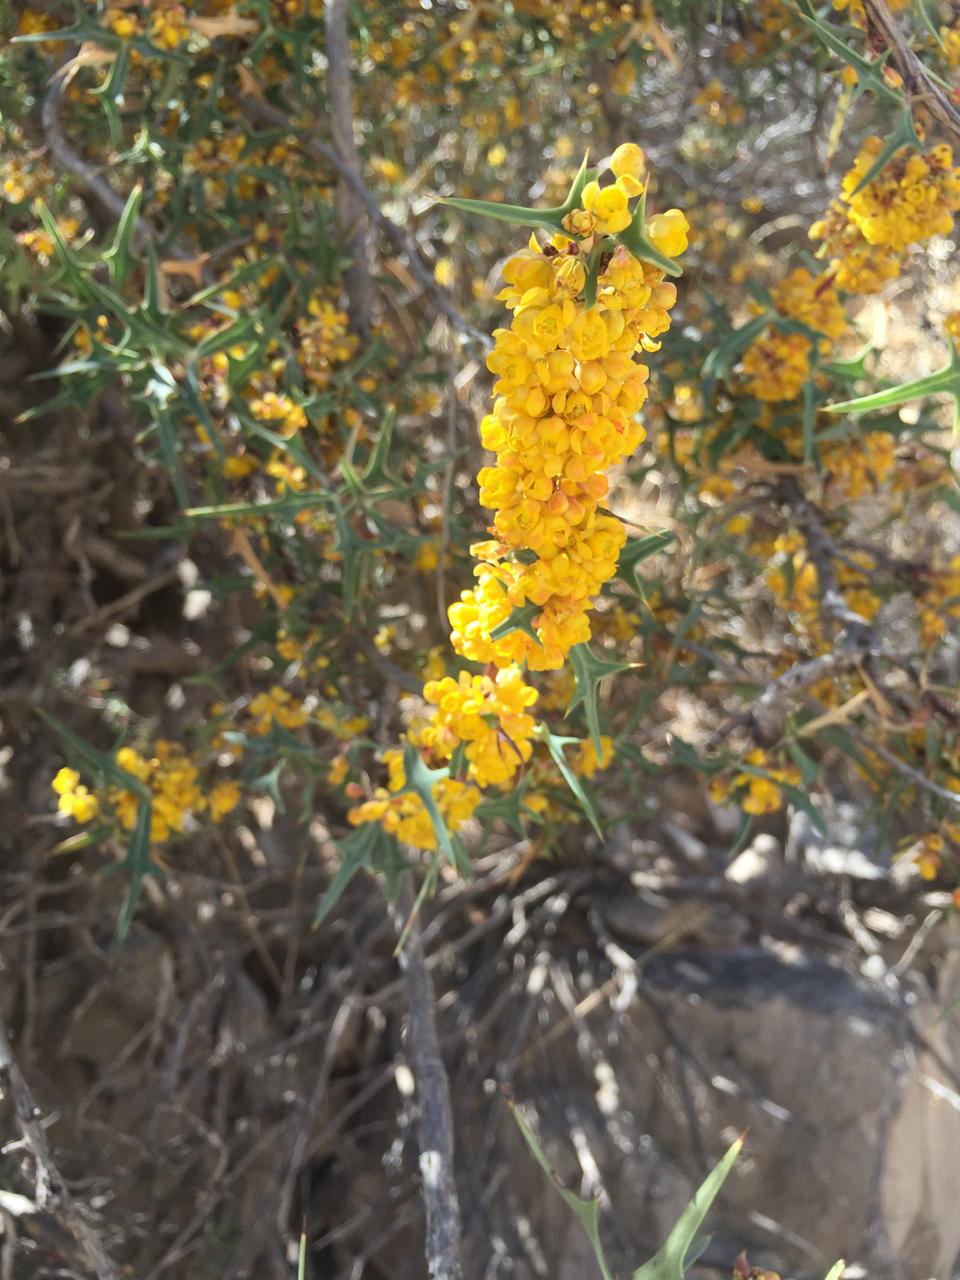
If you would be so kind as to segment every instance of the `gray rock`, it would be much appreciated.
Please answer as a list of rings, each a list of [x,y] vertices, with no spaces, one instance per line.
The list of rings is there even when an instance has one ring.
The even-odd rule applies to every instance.
[[[601,1008],[586,1013],[576,1035],[552,1038],[547,1052],[530,1055],[516,1082],[517,1097],[534,1103],[548,1152],[568,1185],[580,1185],[585,1162],[576,1156],[586,1145],[610,1204],[605,1227],[612,1270],[623,1275],[657,1249],[704,1170],[746,1129],[746,1147],[724,1189],[724,1205],[706,1229],[723,1224],[712,1245],[708,1265],[728,1269],[740,1248],[748,1248],[750,1262],[792,1277],[822,1276],[839,1257],[862,1267],[872,1280],[948,1280],[960,1242],[960,1096],[934,1055],[918,1049],[904,1014],[861,978],[786,945],[776,951],[747,946],[728,952],[677,949],[647,958],[643,968],[644,988],[613,1023]],[[532,1183],[529,1163],[518,1154],[510,1184],[543,1248],[550,1274],[559,1274],[557,1219],[547,1204],[553,1193]],[[947,1026],[936,1030],[936,1048],[949,1063],[959,1059]],[[605,1062],[603,1108],[596,1100],[597,1062]],[[953,962],[953,985],[960,987],[959,958]],[[922,1025],[930,1025],[936,1010],[926,1009]]]

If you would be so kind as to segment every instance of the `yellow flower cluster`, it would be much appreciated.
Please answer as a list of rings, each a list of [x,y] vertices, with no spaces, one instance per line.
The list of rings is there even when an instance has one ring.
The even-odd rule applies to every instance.
[[[940,35],[943,46],[944,55],[951,68],[957,68],[960,64],[960,31],[955,27],[940,26]]]
[[[960,208],[960,170],[954,168],[951,148],[946,144],[937,144],[923,156],[902,150],[889,162],[878,176],[857,193],[853,193],[882,150],[884,142],[876,136],[865,141],[851,171],[845,175],[842,183],[843,199],[848,205],[848,216],[869,243],[902,252],[910,245],[936,234],[947,235],[953,228],[953,212]]]
[[[174,831],[182,831],[188,815],[195,815],[207,810],[213,822],[218,822],[237,805],[241,794],[240,785],[232,779],[216,784],[206,797],[197,785],[198,770],[194,762],[174,743],[158,739],[155,745],[155,757],[147,759],[132,748],[121,748],[116,755],[116,763],[149,787],[152,794],[151,841],[163,841]],[[59,797],[58,810],[75,818],[78,823],[86,823],[99,815],[103,803],[112,808],[124,829],[132,830],[136,825],[140,799],[131,792],[121,788],[109,787],[99,796],[80,784],[78,771],[63,767],[53,780],[52,786]]]
[[[437,707],[428,725],[410,735],[410,740],[440,760],[449,760],[461,743],[466,743],[465,757],[468,763],[468,778],[482,787],[487,785],[508,786],[518,767],[530,759],[535,721],[526,711],[537,701],[537,691],[525,684],[518,666],[511,666],[497,672],[495,677],[461,672],[457,680],[450,677],[428,682],[424,688],[424,699]]]
[[[128,13],[123,7],[111,7],[106,10],[102,18],[103,25],[108,27],[123,39],[129,39],[141,35],[143,30],[142,24],[136,16]]]
[[[712,779],[709,790],[712,799],[717,803],[724,803],[733,795],[745,813],[759,815],[775,812],[780,809],[783,803],[782,793],[778,782],[796,785],[800,782],[799,772],[793,764],[787,764],[781,767],[774,767],[763,750],[755,749],[746,753],[743,763],[753,768],[764,770],[768,777],[744,772],[737,774],[731,781],[719,775]]]
[[[586,610],[604,582],[613,576],[625,535],[621,522],[598,508],[609,487],[604,472],[633,452],[646,435],[636,417],[646,397],[647,367],[633,360],[637,349],[657,350],[656,337],[667,329],[677,291],[661,270],[637,259],[620,244],[602,256],[596,303],[589,311],[581,295],[586,283],[586,254],[601,237],[624,230],[631,222],[628,199],[642,192],[643,155],[638,147],[625,143],[609,162],[616,181],[603,189],[594,181],[584,188],[582,206],[564,219],[569,235],[557,234],[543,247],[532,237],[528,248],[502,269],[506,288],[500,296],[513,313],[511,327],[495,331],[496,346],[486,362],[496,377],[494,410],[481,424],[482,444],[496,454],[497,465],[480,470],[481,504],[495,511],[492,541],[474,546],[479,584],[449,609],[454,648],[465,658],[504,667],[525,659],[533,670],[558,669],[572,646],[590,638]],[[661,252],[674,256],[686,247],[686,220],[673,209],[647,224],[647,235]],[[519,629],[494,642],[490,634],[511,612],[529,602],[541,609],[534,622],[539,642]]]
[[[945,842],[943,836],[936,832],[927,832],[911,849],[913,862],[917,867],[922,878],[929,881],[935,879],[940,869]]]
[[[398,794],[406,784],[402,753],[398,751],[386,751],[382,757],[389,771],[389,789],[377,788],[371,799],[349,811],[347,816],[352,826],[378,820],[388,833],[417,848],[431,851],[436,849],[436,835],[429,816],[419,796],[412,793]],[[441,778],[432,788],[440,813],[449,828],[456,829],[470,818],[483,797],[477,787],[457,779]]]
[[[149,786],[153,796],[152,816],[150,837],[152,841],[162,841],[168,837],[171,830],[182,831],[186,815],[205,807],[205,798],[196,783],[198,769],[175,743],[159,740],[155,744],[156,755],[148,760],[131,748],[122,748],[117,752],[116,761],[119,766]],[[140,801],[132,792],[121,789],[110,789],[109,797],[122,825],[128,830],[135,828]]]
[[[61,768],[53,781],[52,786],[59,797],[58,811],[69,815],[79,823],[86,823],[98,815],[99,804],[96,796],[89,792],[88,788],[80,783],[80,773],[69,768]]]
[[[292,437],[307,424],[307,420],[303,409],[287,396],[269,391],[262,396],[251,401],[249,406],[253,416],[273,430],[286,437]]]
[[[773,329],[768,329],[750,344],[743,358],[743,374],[747,380],[746,391],[763,401],[774,402],[796,399],[809,374],[809,356],[813,345],[803,334],[782,334]]]
[[[801,334],[781,334],[771,327],[758,337],[744,353],[743,372],[747,380],[746,390],[766,403],[795,399],[809,374],[809,359],[812,348],[811,340]],[[821,349],[830,349],[826,339],[839,337],[846,329],[846,317],[833,284],[833,274],[823,273],[814,278],[805,268],[799,268],[771,291],[774,306],[781,316],[798,320],[826,336],[821,342]]]
[[[159,48],[167,50],[175,49],[189,38],[190,31],[186,21],[183,5],[178,4],[156,6],[152,13],[149,34],[152,43]]]
[[[359,345],[359,336],[348,332],[348,315],[338,307],[336,298],[331,291],[320,291],[311,298],[308,307],[311,319],[302,321],[299,325],[300,342],[297,357],[306,377],[317,388],[321,390],[329,386],[334,367],[352,359]]]
[[[251,730],[255,735],[264,736],[270,732],[273,720],[286,729],[295,729],[305,724],[308,717],[295,697],[279,686],[273,686],[269,691],[257,694],[250,702],[248,712],[252,719]]]
[[[854,500],[871,488],[886,481],[892,472],[896,461],[894,437],[885,432],[854,433],[850,440],[834,440],[825,442],[819,449],[824,470],[830,472],[832,480],[849,500]]]
[[[591,735],[580,744],[571,765],[576,775],[592,779],[599,770],[608,766],[612,761],[614,754],[614,746],[612,741],[607,735],[602,735],[600,740],[602,756],[598,756]]]
[[[953,557],[945,570],[930,570],[924,591],[916,600],[920,629],[921,645],[929,647],[941,640],[946,632],[948,619],[960,617],[960,555]]]

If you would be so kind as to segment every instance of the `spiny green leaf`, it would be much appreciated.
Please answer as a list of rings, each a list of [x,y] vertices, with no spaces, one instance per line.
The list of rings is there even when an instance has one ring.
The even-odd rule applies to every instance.
[[[105,754],[77,735],[57,718],[38,707],[37,712],[72,748],[77,755],[86,762],[90,769],[121,789],[128,791],[149,804],[152,799],[152,794],[149,788],[134,775],[120,767],[113,756]]]
[[[876,348],[872,341],[866,344],[856,356],[848,360],[838,360],[822,365],[821,369],[830,376],[842,380],[856,381],[867,376],[866,365],[866,359]]]
[[[904,147],[908,146],[919,152],[924,151],[924,146],[916,131],[910,105],[905,103],[892,133],[885,139],[883,148],[861,180],[846,199],[851,199],[876,178],[890,160]]]
[[[598,760],[602,760],[603,756],[597,701],[597,689],[603,679],[634,667],[638,664],[604,661],[594,655],[588,644],[584,642],[573,646],[569,652],[569,657],[574,674],[576,686],[565,713],[566,719],[578,705],[583,704],[590,734]]]
[[[109,264],[112,283],[121,290],[129,277],[135,258],[133,244],[136,233],[142,194],[142,185],[138,183],[131,192],[117,225],[112,247],[103,255]]]
[[[702,371],[705,377],[721,378],[725,376],[729,367],[739,354],[746,349],[755,338],[759,336],[770,320],[769,315],[764,314],[753,318],[744,325],[732,332],[719,347],[715,348],[707,357],[703,364]]]
[[[444,199],[438,198],[438,202],[463,212],[489,217],[516,225],[541,228],[554,232],[562,231],[562,215],[559,209],[543,210],[528,209],[524,207],[476,200],[449,197]]]
[[[676,277],[682,276],[682,270],[675,261],[657,250],[645,234],[646,216],[646,188],[643,193],[635,210],[631,224],[615,237],[637,258],[650,262],[659,267],[667,274]]]
[[[563,746],[572,743],[580,744],[581,740],[571,737],[554,736],[545,723],[539,723],[533,732],[547,747],[562,776],[581,805],[586,816],[600,838],[603,839],[603,833],[599,819],[582,786],[570,766],[563,752]]]
[[[334,843],[340,855],[340,865],[319,903],[311,928],[316,929],[328,915],[356,873],[361,870],[374,874],[381,858],[387,856],[390,852],[387,846],[392,843],[396,856],[400,856],[396,840],[377,822],[368,822],[360,825],[348,835]]]
[[[542,606],[530,603],[520,607],[515,607],[507,618],[490,631],[490,638],[495,641],[501,639],[515,630],[522,631],[536,641],[538,645],[542,645],[533,625],[533,619],[542,613]]]
[[[887,85],[882,76],[882,71],[891,51],[886,49],[876,60],[868,60],[844,42],[834,28],[822,21],[810,0],[798,0],[798,13],[802,20],[817,34],[821,41],[846,63],[857,71],[858,77],[854,98],[869,90],[873,91],[879,98],[900,103],[906,99],[903,91]]]
[[[438,199],[438,201],[460,211],[490,217],[517,225],[543,228],[553,232],[563,231],[563,218],[580,204],[581,195],[588,178],[587,160],[585,156],[563,205],[543,210],[483,201],[455,198]]]
[[[403,755],[403,765],[407,783],[400,793],[413,792],[420,798],[431,820],[439,845],[446,855],[450,864],[463,874],[463,863],[454,847],[450,833],[442,816],[433,793],[433,784],[448,776],[448,768],[430,770],[413,744],[405,743]],[[466,868],[469,875],[470,866],[467,861]]]
[[[628,538],[620,552],[617,568],[617,576],[626,583],[639,596],[643,596],[643,589],[636,570],[638,564],[670,546],[676,537],[669,529],[639,538]]]
[[[362,476],[363,480],[369,483],[381,480],[394,481],[387,468],[387,463],[389,459],[396,413],[394,406],[388,406],[384,413],[381,425],[380,433],[375,446],[369,457]]]
[[[960,355],[955,344],[950,340],[948,365],[939,371],[886,390],[850,400],[822,406],[826,412],[859,414],[903,404],[915,399],[939,393],[948,393],[954,400],[954,430],[960,423]]]
[[[280,758],[272,769],[265,773],[250,780],[249,785],[271,797],[279,813],[285,812],[285,803],[279,787],[279,781],[286,761]]]
[[[520,782],[508,792],[491,799],[486,799],[475,809],[475,815],[488,830],[495,820],[501,820],[521,839],[525,838],[526,832],[520,815],[536,820],[537,816],[535,812],[524,805],[523,798],[532,781],[532,774],[527,773]]]

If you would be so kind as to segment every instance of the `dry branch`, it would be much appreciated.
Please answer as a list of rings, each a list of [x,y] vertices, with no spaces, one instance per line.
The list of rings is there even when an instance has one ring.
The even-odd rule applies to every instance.
[[[23,1142],[35,1161],[36,1205],[54,1215],[69,1233],[100,1280],[116,1280],[116,1271],[104,1251],[96,1232],[84,1222],[77,1210],[56,1164],[43,1125],[39,1119],[41,1112],[14,1058],[5,1027],[0,1022],[0,1080],[4,1092],[10,1095],[23,1136]]]
[[[885,0],[862,0],[869,28],[891,51],[891,60],[902,78],[909,98],[919,98],[955,147],[960,147],[960,118],[945,93],[929,75],[920,59],[913,51],[893,16]]]
[[[326,84],[333,138],[343,164],[356,179],[361,175],[360,161],[354,137],[347,0],[325,0],[325,25],[327,65]],[[367,257],[367,240],[362,218],[363,206],[354,185],[342,174],[337,196],[337,210],[341,233],[347,237],[353,260],[343,276],[349,301],[348,311],[352,329],[365,340],[369,339],[372,327],[374,296]]]
[[[424,953],[418,918],[413,917],[400,958],[408,993],[410,1014],[410,1054],[420,1102],[420,1167],[426,1215],[426,1255],[429,1272],[433,1280],[462,1280],[460,1211],[453,1171],[453,1125],[449,1081],[441,1053],[434,1012],[435,1004],[434,990]],[[406,875],[402,882],[398,902],[399,929],[403,929],[413,910],[414,896]]]

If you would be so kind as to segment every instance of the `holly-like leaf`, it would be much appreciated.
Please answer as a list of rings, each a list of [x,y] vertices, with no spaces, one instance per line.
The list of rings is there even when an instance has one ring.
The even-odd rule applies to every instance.
[[[118,289],[122,289],[128,279],[135,264],[134,241],[137,231],[142,192],[142,187],[139,183],[134,188],[127,201],[116,228],[113,244],[104,255],[110,267],[111,281]]]
[[[854,100],[869,89],[879,98],[900,103],[905,102],[904,92],[889,85],[883,79],[882,72],[891,51],[887,49],[875,60],[868,60],[842,40],[836,29],[822,21],[817,13],[811,0],[797,0],[797,10],[802,20],[815,32],[822,42],[857,72],[857,83],[855,87]]]
[[[649,1261],[634,1272],[631,1280],[683,1280],[683,1268],[699,1228],[741,1150],[744,1138],[735,1141],[701,1185],[679,1219],[662,1248]]]
[[[81,738],[55,717],[38,707],[38,713],[69,745],[80,759],[84,761],[93,772],[122,790],[128,791],[149,804],[152,799],[152,793],[145,783],[118,765],[114,757],[103,753]]]
[[[542,646],[541,642],[533,625],[533,619],[539,616],[542,612],[542,606],[530,603],[520,607],[516,607],[506,619],[490,631],[490,638],[495,641],[500,639],[515,630],[521,630]]]
[[[670,546],[675,539],[675,535],[668,529],[640,538],[628,538],[620,552],[617,568],[617,576],[626,583],[639,596],[643,596],[643,588],[635,568],[638,564]]]
[[[395,482],[387,469],[395,419],[395,407],[391,405],[386,408],[382,419],[380,433],[375,446],[370,455],[362,475],[363,480],[369,483],[381,481]]]
[[[667,274],[676,277],[682,276],[682,270],[673,260],[657,250],[645,234],[646,218],[646,188],[635,210],[631,224],[615,237],[637,258],[650,262],[659,267]]]
[[[475,815],[484,825],[486,834],[494,821],[498,819],[502,821],[521,839],[525,838],[526,832],[520,815],[536,820],[537,814],[523,803],[524,796],[532,781],[532,775],[527,773],[519,783],[509,791],[494,798],[484,800],[475,811]]]
[[[883,148],[856,187],[846,198],[851,199],[876,178],[890,160],[904,147],[910,147],[922,153],[924,149],[923,143],[916,131],[910,105],[905,102],[896,124],[890,135],[885,139]]]
[[[138,807],[136,825],[131,835],[124,860],[111,870],[127,870],[131,876],[131,882],[118,918],[110,960],[115,960],[131,926],[142,892],[144,875],[152,874],[164,880],[167,874],[151,859],[152,806],[149,801],[141,801]]]
[[[716,348],[709,354],[703,364],[702,371],[705,377],[721,378],[725,376],[730,366],[739,354],[747,348],[753,340],[759,336],[770,320],[770,315],[764,314],[755,317],[739,328],[735,330]]]
[[[603,840],[603,832],[597,815],[582,786],[570,766],[563,752],[563,746],[572,743],[580,743],[580,739],[570,737],[553,735],[546,724],[541,723],[536,726],[534,733],[547,747],[562,776],[581,805],[585,814],[599,837]]]
[[[855,357],[847,360],[837,360],[821,365],[821,370],[828,375],[839,380],[857,381],[867,376],[866,359],[876,348],[872,341],[867,343]]]
[[[384,863],[391,871],[398,858],[402,860],[397,841],[383,827],[379,822],[368,822],[360,825],[348,835],[334,843],[340,855],[340,865],[318,905],[312,926],[315,930],[328,915],[356,873],[362,869],[373,875]]]
[[[399,794],[412,792],[420,798],[431,820],[439,847],[443,849],[451,866],[455,867],[465,879],[470,873],[470,864],[466,860],[466,875],[464,875],[464,859],[454,845],[451,835],[441,814],[433,793],[433,785],[448,775],[448,768],[430,770],[413,744],[407,742],[404,747],[403,762],[406,784]]]
[[[584,642],[571,647],[569,656],[575,679],[576,686],[565,713],[566,719],[577,706],[583,704],[589,730],[598,759],[603,757],[597,701],[597,688],[604,678],[632,668],[638,664],[604,661],[594,655],[588,644]]]

